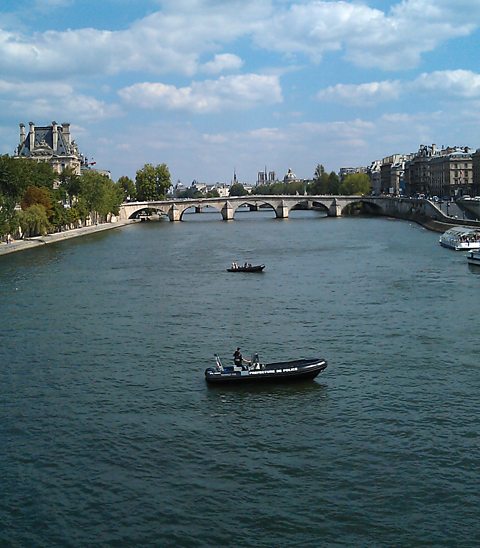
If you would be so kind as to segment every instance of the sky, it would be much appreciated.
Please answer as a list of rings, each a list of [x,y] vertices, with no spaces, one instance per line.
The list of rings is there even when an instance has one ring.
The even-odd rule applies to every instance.
[[[480,0],[99,0],[1,0],[0,5],[0,154],[13,154],[19,139],[19,122],[48,126],[52,122],[71,122],[71,132],[81,152],[102,169],[110,170],[115,181],[124,174],[132,178],[145,163],[168,165],[173,182],[230,183],[235,172],[240,182],[255,183],[258,171],[274,171],[279,179],[290,169],[300,178],[311,178],[318,163],[329,172],[345,167],[365,166],[392,154],[414,153],[421,145],[480,147]]]

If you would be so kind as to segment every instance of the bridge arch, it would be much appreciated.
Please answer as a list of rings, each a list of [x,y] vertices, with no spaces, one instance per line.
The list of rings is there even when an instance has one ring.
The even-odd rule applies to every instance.
[[[383,210],[382,206],[380,204],[366,198],[359,198],[361,199],[347,201],[342,207],[340,213],[342,216],[347,215],[370,214],[378,215],[382,214]]]
[[[222,214],[221,208],[215,204],[205,204],[198,203],[194,204],[189,204],[184,207],[178,207],[178,220],[183,221],[185,220],[185,215],[191,212],[197,214],[203,213],[207,209],[210,213],[212,209],[214,213]],[[174,218],[170,220],[175,220]]]

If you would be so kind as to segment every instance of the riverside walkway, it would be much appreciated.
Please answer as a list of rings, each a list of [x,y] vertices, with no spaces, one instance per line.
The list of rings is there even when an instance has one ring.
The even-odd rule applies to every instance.
[[[52,234],[24,239],[13,240],[9,243],[3,242],[0,243],[0,255],[2,255],[39,247],[61,241],[117,228],[136,222],[131,220],[113,222],[105,223],[70,230]]]

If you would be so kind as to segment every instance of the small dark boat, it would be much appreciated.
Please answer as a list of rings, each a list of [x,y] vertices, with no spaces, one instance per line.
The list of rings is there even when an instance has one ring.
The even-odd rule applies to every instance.
[[[223,366],[220,361],[216,355],[216,366],[205,369],[205,378],[208,383],[234,383],[275,381],[275,382],[313,379],[327,367],[327,361],[322,358],[301,359],[290,361],[265,364],[260,363],[258,360],[254,360],[249,364],[241,366],[235,365]]]
[[[265,265],[256,265],[246,264],[242,266],[243,265],[237,265],[235,262],[231,267],[227,268],[228,273],[229,272],[261,272],[265,269]]]
[[[467,260],[468,264],[478,266],[480,266],[480,251],[479,251],[472,250],[467,253]]]

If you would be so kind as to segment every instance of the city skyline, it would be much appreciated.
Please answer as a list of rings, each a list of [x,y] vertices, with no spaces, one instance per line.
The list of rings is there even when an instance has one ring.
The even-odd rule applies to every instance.
[[[290,167],[301,178],[311,178],[319,162],[330,172],[344,167],[367,165],[390,154],[415,152],[420,144],[480,147],[478,132],[480,97],[480,76],[476,51],[479,36],[480,4],[475,0],[452,3],[446,0],[360,1],[271,0],[267,1],[147,0],[139,4],[123,0],[81,0],[30,0],[21,4],[3,0],[0,13],[0,154],[12,154],[18,143],[18,123],[32,121],[39,125],[72,122],[72,134],[82,153],[96,162],[96,167],[110,170],[115,181],[121,175],[133,176],[146,163],[167,163],[174,183],[179,179],[186,187],[194,180],[210,183],[231,181],[235,170],[239,181],[255,183],[258,171],[275,171],[281,179]]]

